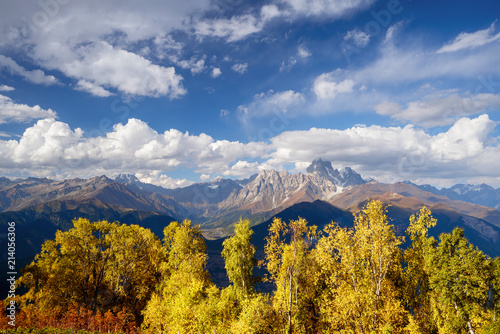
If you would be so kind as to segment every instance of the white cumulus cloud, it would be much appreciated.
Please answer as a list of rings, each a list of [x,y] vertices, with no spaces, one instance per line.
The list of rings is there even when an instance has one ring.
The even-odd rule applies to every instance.
[[[16,103],[10,98],[6,96],[0,95],[0,124],[7,123],[15,123],[28,122],[32,120],[44,118],[58,117],[57,116],[56,112],[50,109],[45,110],[38,105],[33,106],[29,106],[25,104],[20,104]]]
[[[221,69],[219,68],[214,67],[211,72],[210,76],[213,78],[215,78],[219,77],[222,73]]]
[[[113,46],[106,42],[102,41],[80,47],[76,53],[70,46],[60,47],[60,56],[44,60],[45,66],[51,68],[60,70],[68,76],[82,81],[77,85],[77,89],[84,89],[99,96],[108,94],[97,87],[111,87],[125,94],[149,96],[167,96],[171,98],[183,96],[186,92],[182,85],[182,76],[176,74],[174,67],[165,67],[154,64],[141,56]],[[48,54],[52,56],[55,50],[47,50]],[[42,47],[51,49],[50,45]]]
[[[0,152],[3,158],[0,162],[0,172],[11,173],[13,168],[20,172],[35,173],[44,173],[48,175],[90,176],[105,174],[110,175],[118,173],[141,173],[142,177],[155,179],[156,184],[172,184],[172,180],[166,176],[160,176],[167,172],[181,167],[194,168],[196,172],[209,174],[216,173],[232,176],[230,165],[241,158],[257,158],[266,154],[267,146],[259,142],[246,144],[224,140],[216,140],[205,134],[193,135],[173,129],[160,133],[151,128],[147,123],[137,119],[129,119],[126,124],[116,124],[111,132],[95,137],[86,137],[81,129],[72,130],[67,123],[48,118],[40,120],[34,125],[26,129],[20,140],[0,140]],[[181,180],[181,184],[188,184]]]
[[[195,182],[185,179],[178,179],[170,177],[168,175],[160,173],[159,171],[155,171],[151,172],[139,172],[134,175],[142,182],[152,184],[163,187],[163,188],[172,189],[186,187],[193,184]]]
[[[206,134],[195,135],[172,129],[160,133],[141,120],[131,119],[125,124],[116,124],[111,131],[101,136],[88,138],[81,129],[71,129],[68,124],[49,118],[40,120],[25,131],[19,140],[0,140],[0,172],[7,174],[15,170],[20,173],[32,175],[80,177],[127,172],[135,173],[141,180],[168,187],[188,185],[191,181],[169,177],[167,172],[181,168],[191,168],[202,177],[220,175],[245,177],[264,169],[273,168],[282,170],[291,163],[302,168],[318,156],[333,161],[335,166],[351,166],[365,177],[374,177],[380,181],[387,182],[406,180],[426,180],[434,184],[448,180],[455,183],[459,180],[479,177],[485,180],[494,180],[498,175],[498,167],[496,162],[500,161],[500,148],[497,138],[491,137],[496,124],[485,114],[474,118],[460,118],[445,132],[432,134],[410,125],[404,127],[356,126],[342,130],[320,128],[298,131],[286,131],[272,137],[268,143],[253,141],[242,143],[237,141],[217,140]]]
[[[406,180],[425,180],[438,185],[444,178],[455,184],[461,179],[480,176],[494,180],[498,175],[494,161],[500,158],[500,146],[490,136],[496,124],[486,114],[473,119],[465,118],[458,119],[448,131],[433,135],[409,125],[404,127],[358,126],[342,130],[313,128],[309,130],[284,132],[271,139],[273,152],[268,155],[275,164],[283,165],[295,163],[301,166],[307,166],[310,161],[319,156],[341,166],[350,166],[365,176],[374,177],[380,181],[391,182]]]
[[[322,74],[315,79],[312,89],[315,94],[319,100],[334,99],[337,95],[341,94],[350,93],[354,91],[354,87],[357,83],[351,79],[338,79],[339,70],[336,71]]]

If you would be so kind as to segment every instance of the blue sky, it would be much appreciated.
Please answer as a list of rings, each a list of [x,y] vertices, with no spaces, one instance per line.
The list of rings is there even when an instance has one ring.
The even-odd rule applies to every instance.
[[[500,5],[497,1],[351,0],[287,0],[249,1],[237,0],[149,1],[100,1],[44,0],[23,2],[3,1],[0,7],[0,174],[10,177],[44,176],[57,179],[132,172],[142,180],[171,188],[222,177],[241,178],[269,168],[301,173],[316,156],[331,161],[336,168],[351,166],[361,174],[385,182],[406,180],[443,186],[461,182],[500,185],[499,113],[500,105],[500,29],[498,21]]]

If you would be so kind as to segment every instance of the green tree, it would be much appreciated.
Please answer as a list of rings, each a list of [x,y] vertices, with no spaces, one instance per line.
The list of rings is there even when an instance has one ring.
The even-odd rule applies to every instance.
[[[225,261],[225,266],[228,278],[238,292],[244,296],[250,294],[253,290],[253,283],[254,279],[253,274],[253,269],[256,264],[256,260],[254,256],[256,249],[251,243],[253,231],[250,227],[250,222],[247,220],[241,220],[235,225],[235,234],[223,242],[223,247],[222,255]]]
[[[445,233],[440,235],[440,241],[427,266],[429,270],[429,279],[431,292],[431,303],[435,320],[440,333],[465,333],[474,334],[484,323],[488,316],[485,308],[489,298],[488,294],[491,286],[491,260],[479,250],[469,243],[465,237],[463,229],[455,228],[451,234]]]

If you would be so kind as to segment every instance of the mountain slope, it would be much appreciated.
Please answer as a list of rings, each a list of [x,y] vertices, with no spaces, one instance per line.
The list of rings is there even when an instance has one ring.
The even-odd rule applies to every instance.
[[[462,184],[458,184],[448,188],[438,189],[430,185],[417,185],[420,189],[431,192],[437,195],[444,196],[453,200],[458,200],[494,208],[496,209],[500,209],[500,188],[496,189],[483,183],[479,185]]]
[[[122,184],[116,182],[104,176],[87,179],[74,179],[59,181],[32,178],[0,183],[0,208],[2,212],[13,211],[18,211],[41,204],[56,201],[63,202],[67,201],[84,202],[96,199],[111,206],[116,210],[122,212],[129,210],[147,211],[164,213],[172,216],[176,216],[175,209],[175,204],[160,195],[154,196],[149,196],[153,193],[147,193],[140,191],[133,191]]]
[[[386,184],[375,182],[370,182],[365,184],[354,187],[343,192],[331,200],[330,203],[340,208],[347,209],[354,207],[356,209],[358,204],[363,202],[370,198],[383,195],[387,193],[392,194],[408,208],[415,209],[422,205],[432,206],[440,204],[450,208],[462,214],[482,219],[494,225],[500,227],[500,211],[488,207],[461,201],[454,200],[425,191],[414,185],[400,182],[393,184]],[[419,201],[413,202],[410,200],[404,200],[405,196],[407,198],[413,198]]]
[[[8,222],[12,221],[16,223],[16,242],[24,247],[18,247],[15,254],[20,258],[31,257],[40,251],[42,243],[46,240],[54,238],[56,230],[69,230],[72,226],[72,220],[76,218],[86,218],[92,221],[107,220],[112,222],[117,221],[128,224],[138,224],[144,227],[150,228],[154,233],[161,237],[163,236],[163,228],[171,222],[176,219],[168,215],[152,212],[133,211],[129,210],[123,211],[111,205],[94,198],[81,201],[70,200],[66,201],[53,201],[34,205],[18,211],[10,211],[0,213],[0,226],[4,226],[5,231]],[[0,246],[7,240],[5,239],[0,239]]]
[[[278,172],[273,170],[264,170],[256,176],[254,180],[245,185],[239,192],[231,194],[225,201],[220,204],[220,208],[224,210],[229,210],[237,208],[241,210],[247,210],[252,213],[258,212],[269,211],[278,208],[285,208],[302,201],[313,201],[317,199],[323,199],[333,196],[337,191],[337,187],[330,181],[319,176],[314,175],[294,174],[290,174],[286,171],[282,172]]]

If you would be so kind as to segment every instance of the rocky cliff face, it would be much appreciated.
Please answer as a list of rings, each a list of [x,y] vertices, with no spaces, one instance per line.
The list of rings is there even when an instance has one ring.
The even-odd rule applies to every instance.
[[[244,210],[248,210],[253,213],[260,211],[267,211],[275,209],[288,207],[296,203],[305,201],[310,202],[319,199],[328,199],[338,193],[339,189],[334,183],[327,179],[315,174],[291,174],[286,171],[282,172],[278,172],[274,170],[265,170],[259,174],[239,191],[228,197],[225,201],[221,203],[220,208],[226,210],[233,208],[238,208]]]
[[[348,187],[362,184],[367,182],[359,174],[349,167],[346,167],[340,170],[334,169],[329,161],[324,161],[320,158],[316,158],[306,170],[308,174],[315,175],[322,178],[327,179],[337,186],[339,187],[346,188]]]

